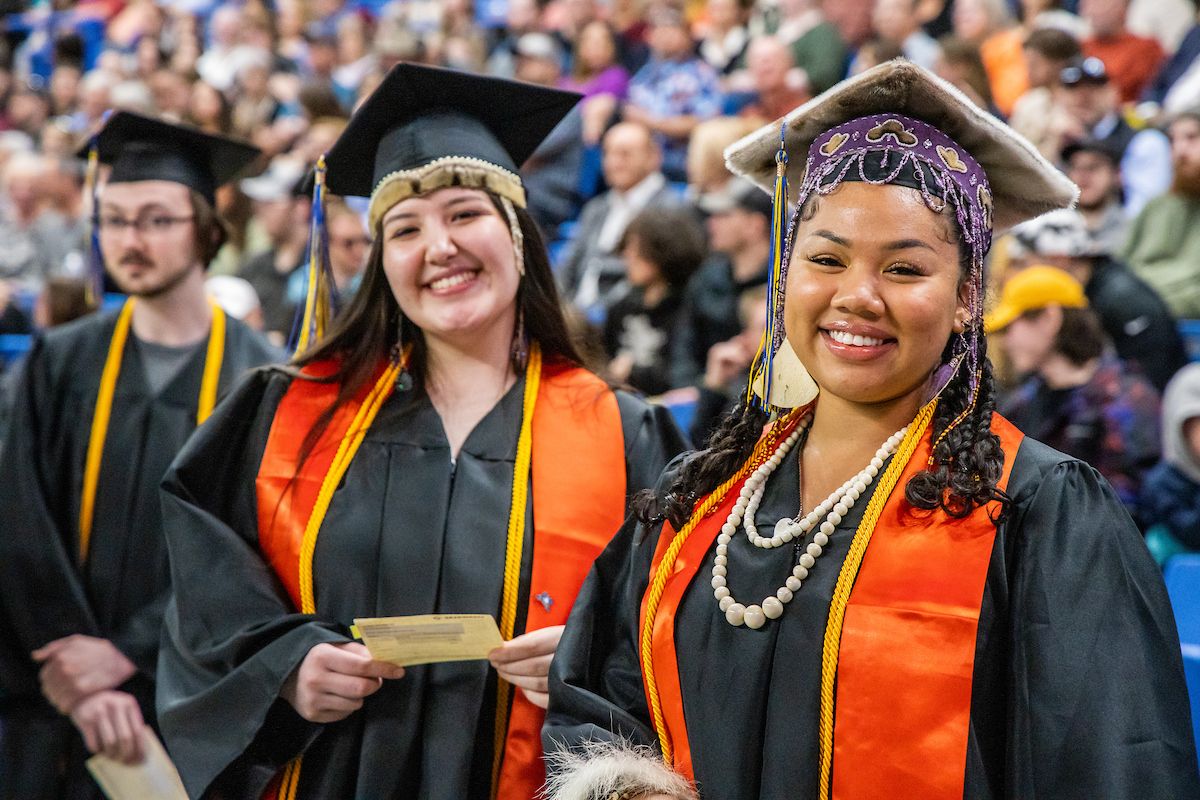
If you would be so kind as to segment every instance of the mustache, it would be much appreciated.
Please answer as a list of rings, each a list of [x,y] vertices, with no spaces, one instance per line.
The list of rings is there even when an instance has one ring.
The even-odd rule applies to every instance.
[[[130,253],[120,258],[118,262],[121,266],[142,266],[147,267],[152,266],[152,261],[144,255],[137,253]]]

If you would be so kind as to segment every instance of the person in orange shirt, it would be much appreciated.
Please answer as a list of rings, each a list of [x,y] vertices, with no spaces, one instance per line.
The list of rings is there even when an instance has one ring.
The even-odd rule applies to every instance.
[[[1101,58],[1114,84],[1119,89],[1121,103],[1136,102],[1145,88],[1155,77],[1165,57],[1161,47],[1155,39],[1133,35],[1124,26],[1129,3],[1128,0],[1080,0],[1079,13],[1091,25],[1092,35],[1083,41],[1084,55]]]

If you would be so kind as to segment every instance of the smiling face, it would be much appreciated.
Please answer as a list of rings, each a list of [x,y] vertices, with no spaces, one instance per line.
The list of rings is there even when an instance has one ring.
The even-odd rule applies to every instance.
[[[515,324],[517,291],[519,278],[509,225],[486,193],[480,190],[452,187],[400,201],[384,214],[381,225],[383,268],[391,289],[404,315],[428,335],[447,338],[479,335],[493,330],[510,337]]]
[[[869,405],[905,399],[922,392],[952,333],[961,331],[968,316],[958,243],[948,217],[931,212],[918,191],[902,186],[848,182],[817,202],[814,212],[798,225],[787,278],[784,321],[788,340],[823,391],[851,403]]]

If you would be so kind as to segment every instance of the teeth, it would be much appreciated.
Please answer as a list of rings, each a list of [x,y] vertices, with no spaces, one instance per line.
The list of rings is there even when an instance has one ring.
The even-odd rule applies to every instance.
[[[853,335],[843,331],[830,331],[830,336],[833,340],[842,344],[860,347],[867,346],[877,346],[883,344],[885,340],[857,335]]]
[[[461,272],[435,281],[430,284],[430,289],[437,291],[448,289],[472,280],[475,276],[475,272]]]

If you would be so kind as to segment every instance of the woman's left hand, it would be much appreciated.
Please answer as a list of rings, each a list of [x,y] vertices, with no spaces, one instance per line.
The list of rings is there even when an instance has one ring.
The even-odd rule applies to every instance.
[[[489,660],[501,678],[520,688],[533,704],[544,709],[548,707],[548,673],[550,664],[565,627],[560,625],[540,629],[515,637],[489,653]]]

